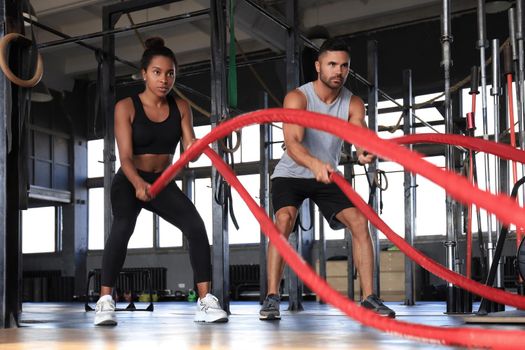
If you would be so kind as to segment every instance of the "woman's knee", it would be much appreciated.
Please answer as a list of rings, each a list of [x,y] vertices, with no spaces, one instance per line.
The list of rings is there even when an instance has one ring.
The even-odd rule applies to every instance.
[[[204,242],[208,244],[208,238],[205,226],[203,220],[193,220],[181,229],[181,230],[184,235],[190,243],[193,242]]]

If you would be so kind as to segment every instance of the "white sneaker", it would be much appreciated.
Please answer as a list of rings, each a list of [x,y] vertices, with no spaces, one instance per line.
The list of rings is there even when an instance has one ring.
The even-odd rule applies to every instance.
[[[202,299],[198,298],[197,305],[197,311],[195,315],[194,321],[197,322],[215,323],[228,321],[228,316],[226,312],[222,309],[216,297],[209,293]]]
[[[97,302],[96,306],[95,311],[94,325],[99,326],[113,326],[117,325],[116,317],[115,312],[115,303],[110,295],[105,295],[100,298]]]

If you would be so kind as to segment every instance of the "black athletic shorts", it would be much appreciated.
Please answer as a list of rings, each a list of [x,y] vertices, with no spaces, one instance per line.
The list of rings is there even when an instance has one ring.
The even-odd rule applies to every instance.
[[[275,213],[280,209],[287,206],[299,207],[305,199],[310,198],[317,205],[332,229],[341,229],[345,227],[335,216],[344,209],[354,207],[352,203],[335,183],[326,184],[319,182],[315,179],[292,178],[278,177],[273,179],[271,188],[273,209]]]

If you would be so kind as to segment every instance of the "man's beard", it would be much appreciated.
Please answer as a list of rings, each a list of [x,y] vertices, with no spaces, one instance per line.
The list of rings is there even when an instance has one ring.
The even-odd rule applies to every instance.
[[[325,76],[321,73],[320,75],[320,79],[322,83],[331,89],[336,90],[336,89],[340,89],[344,84],[345,83],[345,79],[341,76],[338,77],[340,81],[335,83],[330,79]],[[335,77],[333,77],[332,79],[337,78]]]

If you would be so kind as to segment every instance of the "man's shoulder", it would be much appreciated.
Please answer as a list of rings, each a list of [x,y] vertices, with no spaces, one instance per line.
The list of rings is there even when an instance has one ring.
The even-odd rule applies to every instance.
[[[306,96],[302,91],[297,88],[290,91],[286,94],[284,102],[284,106],[285,108],[306,109],[307,104],[307,100]]]

